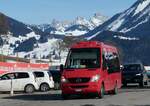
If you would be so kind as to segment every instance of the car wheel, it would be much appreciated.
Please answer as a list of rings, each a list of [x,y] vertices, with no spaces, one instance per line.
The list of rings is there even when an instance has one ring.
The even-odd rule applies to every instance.
[[[103,98],[105,93],[104,85],[102,84],[100,89],[100,93],[99,91],[98,96],[99,98]]]
[[[144,87],[144,82],[142,80],[139,84],[140,87]]]
[[[30,84],[28,85],[26,85],[25,90],[26,93],[33,93],[35,90],[34,86]]]
[[[144,81],[144,86],[148,86],[148,81]]]
[[[40,89],[42,92],[45,92],[49,90],[50,88],[48,84],[44,83],[45,84],[41,84]]]
[[[146,75],[145,74],[144,80],[143,84],[144,82],[144,86],[149,86],[148,76]]]

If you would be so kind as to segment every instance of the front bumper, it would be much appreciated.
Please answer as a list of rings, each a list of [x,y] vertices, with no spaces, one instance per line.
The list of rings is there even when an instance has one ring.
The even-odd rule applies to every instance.
[[[139,83],[143,81],[143,76],[125,76],[122,78],[122,82],[125,83]]]
[[[63,83],[65,84],[61,84],[61,89],[63,94],[87,94],[92,93],[90,94],[94,93],[98,93],[100,90],[100,83],[99,85],[97,81],[97,83],[94,83],[90,82],[92,83],[80,84],[68,84],[70,83],[67,84]]]

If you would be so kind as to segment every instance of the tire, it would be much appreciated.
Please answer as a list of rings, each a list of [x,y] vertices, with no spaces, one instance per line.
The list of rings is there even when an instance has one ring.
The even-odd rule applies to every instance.
[[[149,86],[148,76],[146,74],[144,78],[145,79],[143,83],[145,87],[146,86]]]
[[[48,84],[46,83],[44,83],[40,85],[40,91],[45,92],[50,90],[50,88]]]
[[[100,90],[99,94],[98,92],[98,96],[101,100],[104,96],[105,92],[104,85],[102,83]]]
[[[34,86],[30,84],[28,85],[26,85],[24,90],[26,94],[27,93],[33,93],[35,90]]]
[[[144,83],[143,80],[139,83],[139,87],[144,87]]]
[[[146,87],[148,86],[148,81],[143,82],[144,84],[143,83],[144,87]]]

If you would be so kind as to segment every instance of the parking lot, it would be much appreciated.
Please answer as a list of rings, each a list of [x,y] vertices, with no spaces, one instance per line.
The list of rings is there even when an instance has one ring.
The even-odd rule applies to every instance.
[[[39,92],[32,94],[15,93],[14,96],[10,96],[7,92],[6,94],[2,93],[0,95],[0,106],[150,106],[150,88],[139,88],[133,85],[126,88],[122,88],[117,95],[107,95],[107,93],[103,99],[94,98],[90,97],[72,97],[71,99],[67,100],[63,100],[61,97],[61,92],[60,90],[56,91],[43,92]]]

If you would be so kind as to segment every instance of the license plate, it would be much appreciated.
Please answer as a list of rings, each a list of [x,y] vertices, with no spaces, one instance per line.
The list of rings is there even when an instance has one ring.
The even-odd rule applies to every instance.
[[[75,89],[76,92],[81,92],[83,90],[81,89]]]

